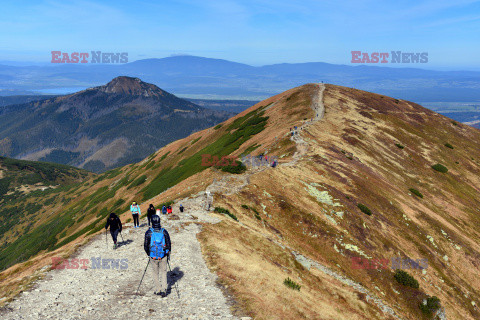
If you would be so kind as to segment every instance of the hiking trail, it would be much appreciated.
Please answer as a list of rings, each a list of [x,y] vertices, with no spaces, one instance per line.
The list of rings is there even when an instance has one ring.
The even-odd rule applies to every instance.
[[[271,168],[270,167],[251,168],[241,175],[228,174],[210,184],[205,190],[185,199],[177,200],[173,206],[174,214],[161,216],[162,226],[169,231],[172,242],[172,258],[170,262],[172,272],[168,271],[169,290],[166,299],[153,294],[153,278],[150,266],[145,275],[137,297],[135,293],[148,261],[143,248],[144,233],[147,229],[146,218],[141,219],[141,227],[136,229],[132,228],[132,223],[125,224],[122,236],[117,237],[121,246],[116,250],[112,249],[113,244],[109,233],[105,241],[105,233],[99,234],[78,250],[70,259],[89,259],[88,269],[73,269],[51,270],[29,290],[19,295],[0,312],[0,318],[7,320],[28,319],[150,319],[154,318],[169,319],[237,319],[246,320],[251,318],[233,316],[230,309],[231,303],[216,283],[217,276],[209,270],[202,255],[200,245],[196,237],[201,228],[196,222],[219,223],[221,219],[205,210],[205,192],[208,191],[212,194],[234,194],[240,192],[249,182],[252,175]],[[329,276],[363,293],[385,313],[395,318],[400,319],[391,308],[386,305],[377,297],[359,284],[323,265],[296,252],[279,238],[271,241],[293,253],[298,261],[308,269],[314,267]],[[308,145],[300,134],[313,123],[323,118],[324,114],[323,96],[324,84],[318,84],[319,88],[311,106],[315,113],[313,119],[304,123],[291,138],[297,145],[297,151],[290,162],[278,164],[282,166],[293,166],[308,152]],[[128,269],[111,268],[111,263],[106,263],[110,268],[92,269],[92,258],[109,259],[127,259]],[[185,206],[185,213],[179,213],[178,204]],[[175,286],[178,286],[180,298],[178,298]]]
[[[174,205],[174,215],[161,215],[162,226],[169,231],[172,242],[172,255],[170,263],[172,270],[167,272],[169,285],[168,296],[164,298],[154,295],[152,270],[149,265],[137,297],[135,293],[148,261],[143,248],[144,234],[147,229],[146,218],[141,220],[141,228],[133,229],[131,223],[126,224],[122,233],[125,243],[121,244],[122,239],[119,234],[118,240],[121,245],[114,251],[110,233],[105,241],[105,232],[97,236],[84,246],[71,258],[88,259],[88,269],[74,269],[52,270],[29,291],[24,292],[7,305],[0,314],[0,318],[7,319],[147,319],[155,318],[168,319],[239,319],[231,314],[230,303],[216,283],[217,277],[207,268],[196,236],[201,227],[194,222],[216,223],[221,220],[203,211],[201,196],[193,199],[186,199],[181,202],[187,211],[179,214],[178,205]],[[99,258],[104,259],[128,259],[128,268],[123,270],[118,267],[107,269],[93,269],[91,258]],[[174,285],[178,285],[180,299],[179,299]],[[251,319],[246,317],[240,319]]]

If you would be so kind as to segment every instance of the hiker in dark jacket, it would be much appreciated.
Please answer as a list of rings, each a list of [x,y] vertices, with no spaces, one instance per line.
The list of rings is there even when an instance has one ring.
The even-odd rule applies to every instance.
[[[164,205],[162,208],[162,212],[163,214],[167,214],[167,207]]]
[[[148,209],[147,210],[147,214],[148,224],[149,228],[151,224],[151,219],[154,214],[155,216],[155,211],[156,211],[154,206],[152,205],[154,204],[150,204]]]
[[[180,204],[179,208],[180,212],[184,213],[182,212],[184,212],[184,208],[182,204]]]
[[[116,214],[112,212],[107,220],[105,227],[106,231],[110,226],[110,231],[114,244],[114,249],[118,248],[117,247],[117,241],[118,233],[122,231],[122,224],[120,219]]]
[[[167,263],[170,257],[171,249],[171,243],[169,234],[166,230],[161,227],[159,215],[154,215],[151,220],[152,222],[152,228],[148,229],[145,235],[144,245],[144,249],[149,258],[152,265],[153,271],[155,291],[154,294],[159,295],[162,297],[166,297],[167,283]],[[153,232],[162,232],[165,240],[165,256],[162,258],[155,258],[150,256],[151,246],[151,240]]]

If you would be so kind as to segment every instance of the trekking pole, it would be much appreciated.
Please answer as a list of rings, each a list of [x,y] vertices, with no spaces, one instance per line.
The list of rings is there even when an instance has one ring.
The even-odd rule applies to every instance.
[[[107,234],[107,229],[105,229],[106,242],[106,246],[108,247],[108,243]]]
[[[178,284],[176,280],[175,282],[175,286],[177,293],[178,299],[180,299],[179,291],[178,286]],[[172,274],[173,274],[169,261],[169,259],[167,259],[167,263],[169,267],[169,269],[171,273]]]
[[[122,239],[122,243],[125,244],[121,231],[120,234]]]
[[[148,262],[143,275],[140,282],[136,292],[136,293],[135,297],[136,296],[138,295],[138,291],[140,287],[143,280],[145,274],[147,270],[150,260],[150,258],[148,258]]]

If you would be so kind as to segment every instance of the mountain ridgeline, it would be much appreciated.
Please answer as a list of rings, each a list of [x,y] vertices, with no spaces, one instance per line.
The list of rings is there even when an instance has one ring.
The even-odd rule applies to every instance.
[[[23,201],[42,204],[42,208],[18,220],[1,242],[0,261],[0,286],[4,296],[8,298],[21,291],[23,286],[37,275],[36,271],[51,264],[52,255],[68,255],[103,228],[106,217],[112,211],[119,213],[123,222],[129,220],[128,204],[138,200],[144,213],[150,203],[157,206],[168,201],[202,203],[207,190],[213,195],[213,205],[221,222],[216,224],[202,223],[202,231],[198,236],[207,265],[220,277],[218,283],[226,287],[243,314],[262,319],[431,319],[436,315],[452,319],[480,319],[478,270],[480,258],[480,199],[480,130],[459,123],[414,103],[341,86],[309,84],[276,95],[215,126],[170,143],[139,162],[115,169],[64,188],[45,190],[43,194],[25,195]],[[276,157],[280,163],[275,167],[247,164],[247,171],[234,175],[218,166],[207,166],[201,162],[204,154],[214,157],[250,155]],[[17,210],[18,203],[5,204],[6,209]]]
[[[137,78],[117,77],[106,85],[92,88],[74,94],[23,104],[0,107],[0,155],[29,160],[39,160],[71,165],[97,172],[102,172],[112,168],[139,161],[168,143],[225,120],[233,114],[223,111],[208,110],[175,96]]]

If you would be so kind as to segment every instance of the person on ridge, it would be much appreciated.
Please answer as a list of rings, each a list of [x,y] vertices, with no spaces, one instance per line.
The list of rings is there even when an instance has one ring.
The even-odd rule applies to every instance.
[[[173,212],[172,207],[171,206],[167,206],[167,213],[170,214]]]
[[[165,214],[167,213],[167,207],[164,205],[162,208],[162,213]]]
[[[132,215],[134,224],[134,228],[139,228],[139,217],[141,213],[140,206],[139,208],[138,204],[134,201],[130,207],[130,208]]]
[[[151,219],[154,214],[155,216],[155,211],[156,211],[154,206],[152,205],[154,204],[150,204],[148,209],[147,210],[147,216],[148,224],[149,228],[151,224]]]
[[[165,229],[161,227],[160,220],[160,216],[157,214],[152,217],[152,227],[147,230],[145,234],[144,245],[144,249],[149,258],[152,265],[152,270],[154,279],[155,295],[160,295],[162,298],[167,296],[167,263],[170,258],[171,248],[171,243],[169,233]]]
[[[179,209],[182,214],[184,212],[184,208],[182,204],[180,204]]]
[[[113,250],[117,248],[117,241],[118,233],[122,231],[122,224],[120,219],[116,214],[112,212],[107,220],[105,227],[105,231],[106,230],[110,227],[110,231],[114,244]]]

